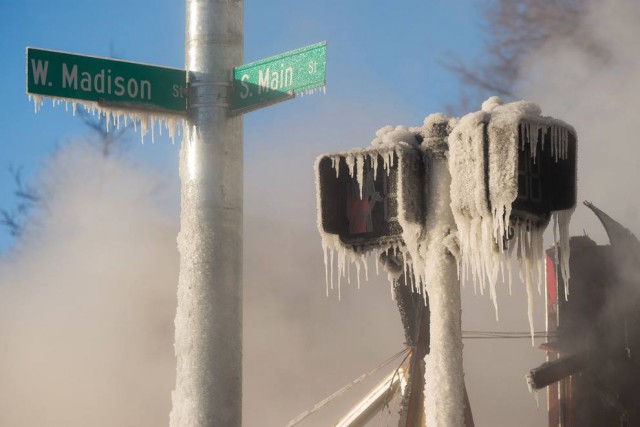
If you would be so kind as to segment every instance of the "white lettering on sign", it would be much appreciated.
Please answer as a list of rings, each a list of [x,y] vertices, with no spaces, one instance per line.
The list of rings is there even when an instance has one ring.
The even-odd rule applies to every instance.
[[[146,80],[137,80],[133,78],[126,79],[121,76],[112,76],[112,69],[103,69],[99,72],[93,75],[86,71],[80,72],[80,78],[78,78],[78,65],[72,65],[70,69],[66,63],[62,63],[62,88],[70,88],[87,92],[120,96],[127,96],[130,98],[138,98],[144,100],[151,100],[152,90],[150,81]],[[33,66],[34,77],[36,84],[41,80],[46,83],[47,65],[46,60],[43,68],[38,60],[38,64]],[[174,98],[181,95],[178,87],[174,84]]]
[[[172,96],[175,98],[179,98],[177,97],[184,98],[184,88],[183,88],[176,84],[175,83],[172,87]]]
[[[269,88],[269,78],[270,68],[267,68],[263,75],[263,70],[259,70],[258,91],[259,94],[263,92],[263,90],[268,92]]]
[[[317,62],[315,61],[310,61],[308,64],[308,70],[309,74],[315,74],[317,71]]]
[[[258,93],[267,92],[270,90],[285,91],[285,89],[293,86],[293,67],[284,68],[284,65],[281,65],[281,69],[278,71],[271,71],[270,67],[265,70],[259,70],[258,87]],[[245,83],[241,84],[248,89],[248,85]],[[246,97],[242,97],[242,93],[241,95],[242,99],[246,99]],[[245,76],[249,77],[245,74],[243,77]],[[249,95],[247,91],[247,96]]]
[[[44,66],[42,60],[36,60],[32,59],[31,62],[34,79],[34,83],[38,85],[46,85],[47,83],[46,79],[48,68],[48,61],[44,61]]]
[[[66,63],[62,63],[62,87],[64,88],[68,87],[72,87],[77,90],[77,67],[75,64],[72,68],[71,72],[69,72],[68,68]]]
[[[124,78],[119,76],[117,77],[116,77],[114,82],[117,89],[114,93],[117,96],[121,96],[125,93],[124,84],[123,86]]]
[[[249,87],[247,83],[244,83],[251,77],[247,74],[244,74],[241,78],[240,83],[241,81],[241,86],[243,87],[243,91],[240,95],[241,99],[246,99],[250,94],[250,92]]]

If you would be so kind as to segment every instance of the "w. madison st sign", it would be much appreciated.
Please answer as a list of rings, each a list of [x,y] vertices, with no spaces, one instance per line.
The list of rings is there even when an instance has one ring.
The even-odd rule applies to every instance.
[[[173,114],[185,114],[187,109],[186,88],[186,72],[182,70],[124,61],[31,48],[27,48],[27,90],[28,94],[94,102],[107,106],[125,107],[143,110],[155,110]]]

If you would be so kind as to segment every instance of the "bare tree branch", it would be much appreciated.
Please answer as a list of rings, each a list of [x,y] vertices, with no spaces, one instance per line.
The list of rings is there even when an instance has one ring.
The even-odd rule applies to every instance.
[[[117,144],[126,140],[126,135],[132,127],[130,123],[125,126],[118,127],[113,123],[108,123],[106,117],[102,115],[95,115],[90,113],[83,109],[79,109],[77,113],[80,118],[83,122],[93,133],[95,138],[94,140],[99,147],[104,157],[108,157],[113,154],[115,149],[124,150],[124,144]]]
[[[455,58],[442,64],[457,75],[465,90],[474,92],[477,98],[475,104],[491,94],[513,99],[514,86],[521,77],[522,68],[526,60],[546,43],[552,40],[569,39],[590,53],[606,59],[606,53],[596,42],[585,37],[579,30],[580,21],[586,10],[588,0],[493,0],[486,8],[483,14],[485,24],[483,28],[488,40],[481,61],[465,62]]]
[[[31,186],[24,184],[22,177],[22,168],[16,168],[10,165],[9,172],[15,184],[14,195],[18,201],[15,211],[9,211],[5,209],[0,209],[0,224],[7,228],[12,237],[16,237],[20,235],[22,231],[25,219],[31,209],[41,202],[41,198],[36,191]]]

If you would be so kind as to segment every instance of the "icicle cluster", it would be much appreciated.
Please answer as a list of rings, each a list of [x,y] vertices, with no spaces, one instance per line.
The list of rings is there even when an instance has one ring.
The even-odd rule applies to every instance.
[[[385,252],[404,260],[404,271],[411,269],[410,260],[403,245],[391,243],[385,246],[371,249],[367,251],[357,250],[343,244],[338,236],[323,231],[321,214],[318,210],[318,229],[321,234],[326,276],[326,292],[337,286],[339,299],[341,295],[341,284],[343,277],[351,284],[351,268],[355,269],[359,289],[361,271],[365,272],[365,279],[368,280],[368,266],[370,257],[374,258],[376,273],[379,274],[379,258]],[[406,149],[407,145],[418,144],[413,133],[410,138],[406,138],[409,142],[400,142],[394,139],[387,138],[384,143],[380,142],[373,148],[365,150],[357,149],[347,152],[337,153],[331,156],[332,166],[336,173],[336,177],[339,177],[342,161],[346,164],[350,177],[356,179],[360,193],[362,198],[365,178],[364,173],[365,163],[370,161],[374,174],[374,181],[377,177],[379,161],[382,161],[382,171],[388,175],[398,159],[402,158],[402,151]],[[377,133],[381,137],[396,130],[385,128]],[[389,278],[392,286],[398,275],[391,274]],[[320,194],[317,190],[317,206],[321,205]],[[316,162],[316,171],[320,170],[317,165],[324,156],[319,156]],[[404,215],[400,208],[398,215],[400,220]],[[399,131],[398,135],[408,136],[403,132]],[[404,229],[410,225],[402,225]],[[335,276],[338,284],[334,283]]]
[[[437,113],[429,116],[422,127],[386,126],[377,131],[369,149],[332,154],[332,165],[338,177],[341,162],[345,161],[349,175],[357,180],[362,198],[365,162],[370,161],[375,172],[381,158],[387,175],[406,147],[418,148],[426,157],[429,153],[448,154],[448,167],[451,177],[450,191],[451,207],[458,232],[438,237],[458,260],[458,274],[462,280],[471,280],[481,294],[488,290],[498,316],[496,285],[499,278],[508,282],[511,290],[512,276],[510,259],[514,254],[519,263],[519,276],[526,285],[530,326],[533,332],[532,312],[533,294],[536,284],[539,292],[546,278],[543,235],[544,225],[531,219],[511,219],[512,206],[518,194],[518,152],[528,144],[534,163],[538,145],[542,144],[542,153],[551,157],[557,162],[567,158],[571,127],[561,121],[541,116],[541,109],[533,103],[522,101],[503,105],[499,98],[493,97],[483,103],[482,110],[465,116],[458,121]],[[334,288],[334,263],[337,262],[338,293],[342,277],[349,282],[352,264],[359,276],[362,269],[368,275],[367,262],[369,256],[374,256],[377,270],[380,254],[390,254],[402,263],[402,269],[388,275],[392,286],[403,272],[408,284],[417,292],[425,294],[431,273],[425,267],[430,264],[425,226],[429,218],[409,219],[402,210],[413,193],[398,191],[398,221],[402,228],[402,242],[363,252],[342,243],[337,235],[324,233],[318,211],[318,227],[321,233],[327,280],[327,293]],[[568,283],[569,243],[568,225],[573,209],[553,213],[556,244],[564,256],[559,261],[563,277]],[[439,133],[433,129],[444,125],[448,139],[437,137]],[[398,189],[409,187],[400,182],[404,174],[398,173]],[[518,144],[518,124],[521,124],[522,145]],[[546,148],[544,142],[547,137],[551,144]],[[492,142],[486,148],[485,137]]]
[[[504,281],[506,269],[511,288],[510,257],[515,250],[519,266],[520,277],[526,286],[528,298],[528,313],[531,331],[533,332],[532,310],[534,285],[537,284],[539,293],[545,280],[545,259],[543,239],[544,226],[531,220],[510,221],[512,205],[517,196],[518,168],[518,151],[528,143],[534,163],[537,145],[550,133],[551,146],[549,154],[557,161],[568,157],[568,125],[556,120],[541,116],[538,105],[523,101],[504,105],[495,97],[483,103],[483,110],[464,116],[449,137],[449,166],[452,177],[451,194],[453,212],[458,230],[458,236],[461,252],[460,273],[462,280],[469,279],[484,293],[487,287],[498,317],[498,309],[495,286],[500,275]],[[561,251],[565,254],[562,271],[566,282],[568,278],[568,224],[572,210],[553,215],[558,221]],[[518,147],[517,123],[522,123],[523,145]],[[489,141],[488,156],[484,155],[485,127]],[[489,170],[488,182],[484,177]]]
[[[78,105],[82,106],[88,112],[99,117],[105,117],[108,131],[111,125],[119,129],[121,125],[128,126],[129,121],[133,124],[135,132],[139,130],[141,137],[141,142],[144,142],[144,138],[149,132],[154,143],[156,125],[161,136],[164,128],[173,142],[184,126],[184,118],[179,116],[154,112],[147,112],[131,110],[123,110],[110,107],[104,107],[94,102],[62,98],[53,98],[52,103],[54,107],[64,102],[67,112],[70,104],[74,116]],[[38,112],[44,102],[44,97],[30,94],[28,98],[34,102],[35,112]]]
[[[321,93],[326,94],[326,86],[320,86],[322,87],[308,89],[301,91],[296,92],[294,96],[300,96],[300,97],[313,95],[314,94],[318,92],[323,92]]]

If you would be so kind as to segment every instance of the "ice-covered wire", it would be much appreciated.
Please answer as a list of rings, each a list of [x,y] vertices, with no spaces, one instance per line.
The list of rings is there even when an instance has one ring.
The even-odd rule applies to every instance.
[[[503,339],[526,338],[531,338],[531,332],[523,332],[489,331],[463,331],[463,339]],[[553,333],[543,332],[537,331],[539,332],[534,332],[533,337],[536,338],[547,338],[555,336]]]
[[[390,393],[394,383],[394,379],[402,375],[401,370],[403,366],[407,361],[407,360],[411,354],[411,351],[407,351],[406,355],[402,360],[400,364],[396,369],[393,376],[389,382],[389,386],[385,394],[385,400],[382,406],[381,405],[380,414],[385,408],[389,407],[392,402],[393,398],[389,401],[389,395],[394,396]],[[380,418],[381,423],[382,418]],[[399,387],[402,389],[402,386]]]
[[[289,422],[285,427],[291,427],[296,425],[306,418],[350,389],[370,376],[374,374],[384,367],[403,355],[407,354],[409,352],[409,348],[404,348],[403,350],[395,354],[370,371],[364,374],[316,404],[310,409],[300,414]]]

